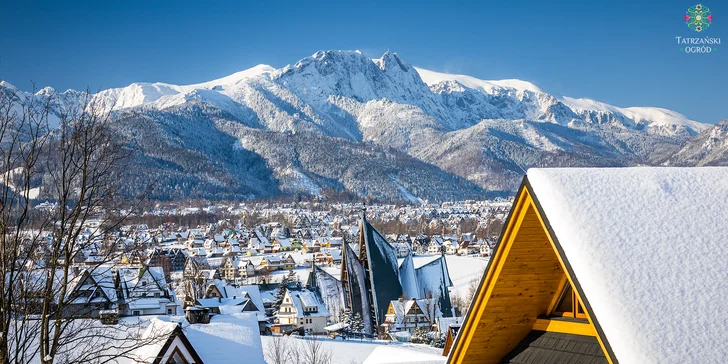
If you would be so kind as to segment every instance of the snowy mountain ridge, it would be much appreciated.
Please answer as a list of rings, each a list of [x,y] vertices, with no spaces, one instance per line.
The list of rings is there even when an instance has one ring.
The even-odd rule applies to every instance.
[[[214,80],[190,85],[138,82],[125,87],[103,90],[95,95],[95,99],[118,110],[146,105],[161,109],[181,104],[192,98],[207,98],[213,103],[215,92],[243,105],[249,101],[240,94],[245,88],[270,82],[286,88],[307,101],[329,102],[328,97],[332,95],[362,102],[384,99],[402,104],[413,105],[434,116],[451,119],[441,114],[456,111],[438,101],[436,95],[446,93],[464,93],[467,89],[491,96],[509,96],[524,104],[532,104],[529,112],[518,115],[526,119],[557,122],[564,124],[584,122],[600,122],[608,119],[621,120],[622,126],[633,128],[640,125],[661,135],[673,135],[682,131],[692,136],[709,127],[674,111],[651,107],[634,107],[622,108],[589,99],[550,95],[532,83],[515,79],[488,81],[465,75],[449,74],[413,67],[405,62],[395,53],[386,52],[380,59],[369,59],[358,51],[320,51],[293,64],[279,69],[263,64]],[[458,129],[464,126],[471,126],[484,119],[501,118],[505,115],[489,115],[486,111],[469,116],[474,119],[466,120],[466,125],[452,121],[451,125]],[[549,109],[560,103],[572,112],[571,120],[549,114]],[[44,96],[56,91],[47,87],[36,92],[35,96]],[[67,90],[60,95],[69,96],[80,93],[74,90]],[[4,80],[0,87],[13,87]],[[385,77],[381,77],[373,68],[378,68]],[[347,83],[340,83],[341,77],[348,79]],[[487,106],[501,106],[496,103]],[[367,82],[369,77],[375,82]],[[227,100],[221,96],[218,100]]]
[[[487,191],[505,194],[515,190],[526,168],[550,166],[614,166],[662,164],[689,140],[710,127],[670,110],[645,107],[622,108],[588,99],[578,99],[551,94],[529,82],[518,80],[487,81],[468,76],[441,73],[413,67],[395,53],[387,52],[377,59],[371,59],[357,51],[321,51],[281,68],[261,65],[215,80],[189,85],[141,82],[92,94],[93,100],[111,109],[115,128],[139,157],[139,182],[151,174],[161,174],[169,187],[159,198],[187,198],[191,196],[260,197],[294,193],[316,194],[326,190],[346,191],[355,195],[394,200],[450,199],[480,197]],[[78,102],[84,93],[72,90],[58,93],[48,87],[33,94],[22,92],[4,81],[0,83],[0,92],[12,92],[22,99],[53,97],[58,110]]]

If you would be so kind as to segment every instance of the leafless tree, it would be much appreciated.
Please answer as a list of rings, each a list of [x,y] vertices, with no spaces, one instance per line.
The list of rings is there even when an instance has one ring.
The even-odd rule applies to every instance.
[[[306,337],[303,341],[303,347],[302,356],[304,364],[331,364],[333,356],[330,350],[324,347],[323,342],[314,338]]]
[[[425,293],[425,297],[422,301],[425,307],[424,308],[423,313],[426,317],[428,321],[431,325],[434,324],[437,313],[440,309],[440,297],[438,294],[434,294],[431,290],[427,289]]]
[[[122,197],[120,191],[128,155],[122,145],[115,140],[109,128],[110,111],[113,105],[97,102],[89,92],[67,98],[51,93],[25,94],[4,86],[0,91],[0,275],[5,278],[0,280],[0,363],[24,363],[36,360],[43,364],[63,362],[84,363],[98,363],[110,361],[133,352],[134,348],[147,343],[136,334],[119,336],[121,332],[132,333],[134,329],[113,325],[101,328],[96,320],[73,319],[86,313],[73,303],[78,274],[77,261],[83,261],[87,252],[94,255],[93,263],[84,265],[84,270],[92,275],[109,269],[107,265],[119,256],[108,239],[139,200]],[[88,341],[99,344],[80,351],[70,349]],[[36,198],[41,198],[53,202],[38,206]],[[121,349],[112,350],[111,342]],[[127,348],[124,344],[125,340],[131,340]]]
[[[0,160],[0,255],[0,272],[4,279],[0,279],[0,309],[2,316],[0,323],[0,362],[6,363],[34,355],[32,338],[37,336],[39,329],[37,322],[28,320],[35,307],[31,295],[43,295],[42,289],[36,283],[43,280],[23,280],[28,273],[28,266],[33,264],[34,253],[41,250],[43,223],[39,224],[37,230],[31,229],[35,221],[31,204],[31,188],[43,149],[48,141],[48,126],[49,100],[42,104],[27,101],[12,90],[4,88],[0,90]]]
[[[289,342],[289,348],[287,358],[287,364],[304,364],[304,359],[301,354],[301,346],[296,340],[289,337],[285,337]]]
[[[289,340],[289,338],[282,336],[274,336],[267,342],[265,356],[268,364],[288,364],[289,360],[292,355]]]
[[[468,283],[468,287],[467,300],[464,305],[461,309],[462,314],[465,315],[469,309],[470,306],[474,300],[477,294],[481,279],[484,277],[486,268],[484,267],[477,276]]]
[[[453,294],[452,296],[451,294],[451,301],[452,307],[456,310],[456,314],[462,315],[462,311],[467,310],[466,304],[464,300],[461,295],[457,294]]]

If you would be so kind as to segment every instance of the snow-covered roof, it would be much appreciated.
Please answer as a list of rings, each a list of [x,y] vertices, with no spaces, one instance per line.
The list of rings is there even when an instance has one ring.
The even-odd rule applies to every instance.
[[[190,324],[184,321],[182,325],[184,334],[202,361],[206,363],[217,363],[222,364],[231,363],[240,363],[242,357],[248,363],[265,364],[257,319],[254,314],[240,313],[225,315],[216,315],[212,317],[209,324]]]
[[[162,306],[161,303],[167,304],[171,300],[164,298],[135,298],[127,300],[129,310],[152,309],[158,309]]]
[[[728,249],[725,245],[728,241],[728,167],[674,168],[652,168],[640,167],[607,169],[530,169],[527,174],[528,182],[567,259],[592,311],[619,363],[695,363],[724,362],[728,355],[728,306],[724,301],[728,294]]]
[[[100,266],[93,269],[86,269],[84,272],[73,278],[70,285],[75,288],[68,291],[67,295],[70,296],[74,294],[79,290],[92,289],[91,285],[95,285],[97,289],[101,289],[103,293],[111,302],[115,302],[117,299],[117,294],[114,281],[114,273],[110,266]],[[91,281],[87,279],[85,279],[90,277]]]
[[[241,305],[247,301],[248,299],[244,297],[238,297],[236,298],[213,298],[197,299],[197,301],[201,307],[212,308],[216,307],[229,306],[237,306]]]
[[[300,292],[298,296],[300,297],[302,304],[306,307],[317,307],[319,303],[313,292]]]
[[[393,364],[398,363],[437,364],[445,363],[446,357],[437,354],[433,352],[431,353],[418,350],[413,350],[413,348],[405,348],[398,345],[382,345],[375,348],[363,363],[364,364]]]
[[[296,317],[302,318],[303,317],[329,317],[330,315],[324,303],[320,301],[314,293],[309,291],[287,291],[287,294],[291,296],[291,301],[296,309]],[[317,309],[315,312],[305,311],[303,307],[316,307]]]
[[[262,316],[265,316],[265,310],[264,305],[260,291],[258,285],[247,285],[238,287],[241,292],[245,292],[250,298],[252,302],[258,309]]]

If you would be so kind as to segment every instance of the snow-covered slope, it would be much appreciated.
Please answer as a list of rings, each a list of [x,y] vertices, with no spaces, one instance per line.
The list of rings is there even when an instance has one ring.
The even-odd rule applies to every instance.
[[[222,191],[229,185],[235,193],[253,196],[298,192],[315,194],[330,188],[341,189],[360,195],[407,199],[457,197],[453,190],[437,187],[432,178],[421,178],[419,183],[401,174],[420,161],[434,168],[431,175],[461,187],[469,197],[475,190],[472,185],[462,184],[462,178],[490,190],[512,191],[526,168],[537,166],[615,166],[662,163],[689,138],[708,127],[673,111],[655,108],[621,108],[591,100],[556,96],[528,82],[519,80],[484,81],[470,76],[440,73],[414,67],[395,53],[388,52],[373,60],[357,51],[321,51],[279,69],[264,64],[215,80],[189,85],[141,82],[92,94],[93,101],[112,110],[117,129],[143,157],[141,161],[166,177],[169,184],[188,186],[169,190],[182,195],[191,191]],[[33,94],[20,91],[2,81],[0,91],[14,94],[24,101],[53,97],[52,125],[67,106],[81,102],[86,94],[72,90],[58,93],[48,87]],[[346,151],[327,172],[321,163],[301,162],[302,142],[336,146]],[[354,183],[352,176],[364,176],[372,165],[395,167],[386,174],[375,191],[359,182],[376,183],[369,177]],[[279,148],[274,143],[287,141],[292,136],[289,148]],[[379,154],[386,151],[401,153],[397,158]],[[376,152],[363,145],[376,144]],[[174,154],[187,158],[175,161]],[[250,167],[259,175],[245,172]],[[317,151],[321,148],[311,145],[309,149]]]
[[[487,93],[492,94],[501,89],[513,89],[519,91],[528,91],[536,93],[543,93],[543,91],[535,85],[530,82],[514,79],[491,81],[487,81],[464,75],[442,73],[415,67],[424,82],[431,86],[439,84],[448,81],[455,81],[466,87],[480,90]]]
[[[668,160],[667,165],[688,166],[696,165],[701,166],[707,165],[716,166],[728,166],[728,120],[724,120],[693,138]]]
[[[621,116],[630,120],[634,125],[645,126],[650,133],[665,135],[694,135],[706,129],[709,125],[692,120],[677,112],[661,108],[647,107],[637,107],[621,108],[585,98],[577,99],[563,96],[562,101],[576,113],[590,119],[596,115],[597,120],[603,119],[605,116],[613,118]]]
[[[573,119],[567,121],[576,123],[583,122],[597,124],[613,124],[632,129],[644,129],[651,133],[662,135],[695,135],[709,126],[689,119],[683,115],[667,109],[648,107],[636,107],[622,108],[585,98],[578,99],[564,96],[558,97],[549,94],[530,82],[513,79],[509,80],[487,81],[464,75],[447,74],[416,68],[422,78],[435,92],[444,93],[464,92],[469,89],[491,95],[511,94],[524,103],[532,102],[536,113],[531,115],[531,119],[540,120],[559,121],[558,115],[549,116],[549,108],[559,104],[567,107],[574,115],[563,115]],[[529,98],[529,94],[535,97]]]

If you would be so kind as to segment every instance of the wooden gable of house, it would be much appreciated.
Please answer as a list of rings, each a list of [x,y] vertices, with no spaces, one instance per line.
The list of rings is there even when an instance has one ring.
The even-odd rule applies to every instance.
[[[182,327],[178,325],[171,333],[153,362],[155,364],[205,364],[202,360],[183,332]]]
[[[616,363],[609,346],[572,271],[550,228],[526,179],[524,179],[495,251],[450,353],[448,363],[464,364],[515,363]]]
[[[213,284],[209,285],[204,296],[204,298],[225,298],[222,293],[217,286],[217,285]]]
[[[412,300],[411,305],[408,310],[405,314],[408,315],[419,315],[424,314],[424,313],[419,304],[416,300]]]
[[[159,290],[164,291],[164,290],[160,282],[160,279],[155,278],[154,276],[149,269],[149,266],[144,266],[141,270],[139,275],[139,279],[137,280],[136,285],[134,288],[138,288],[139,284],[144,284],[141,282],[153,282]],[[145,276],[148,276],[148,278],[144,279]]]

